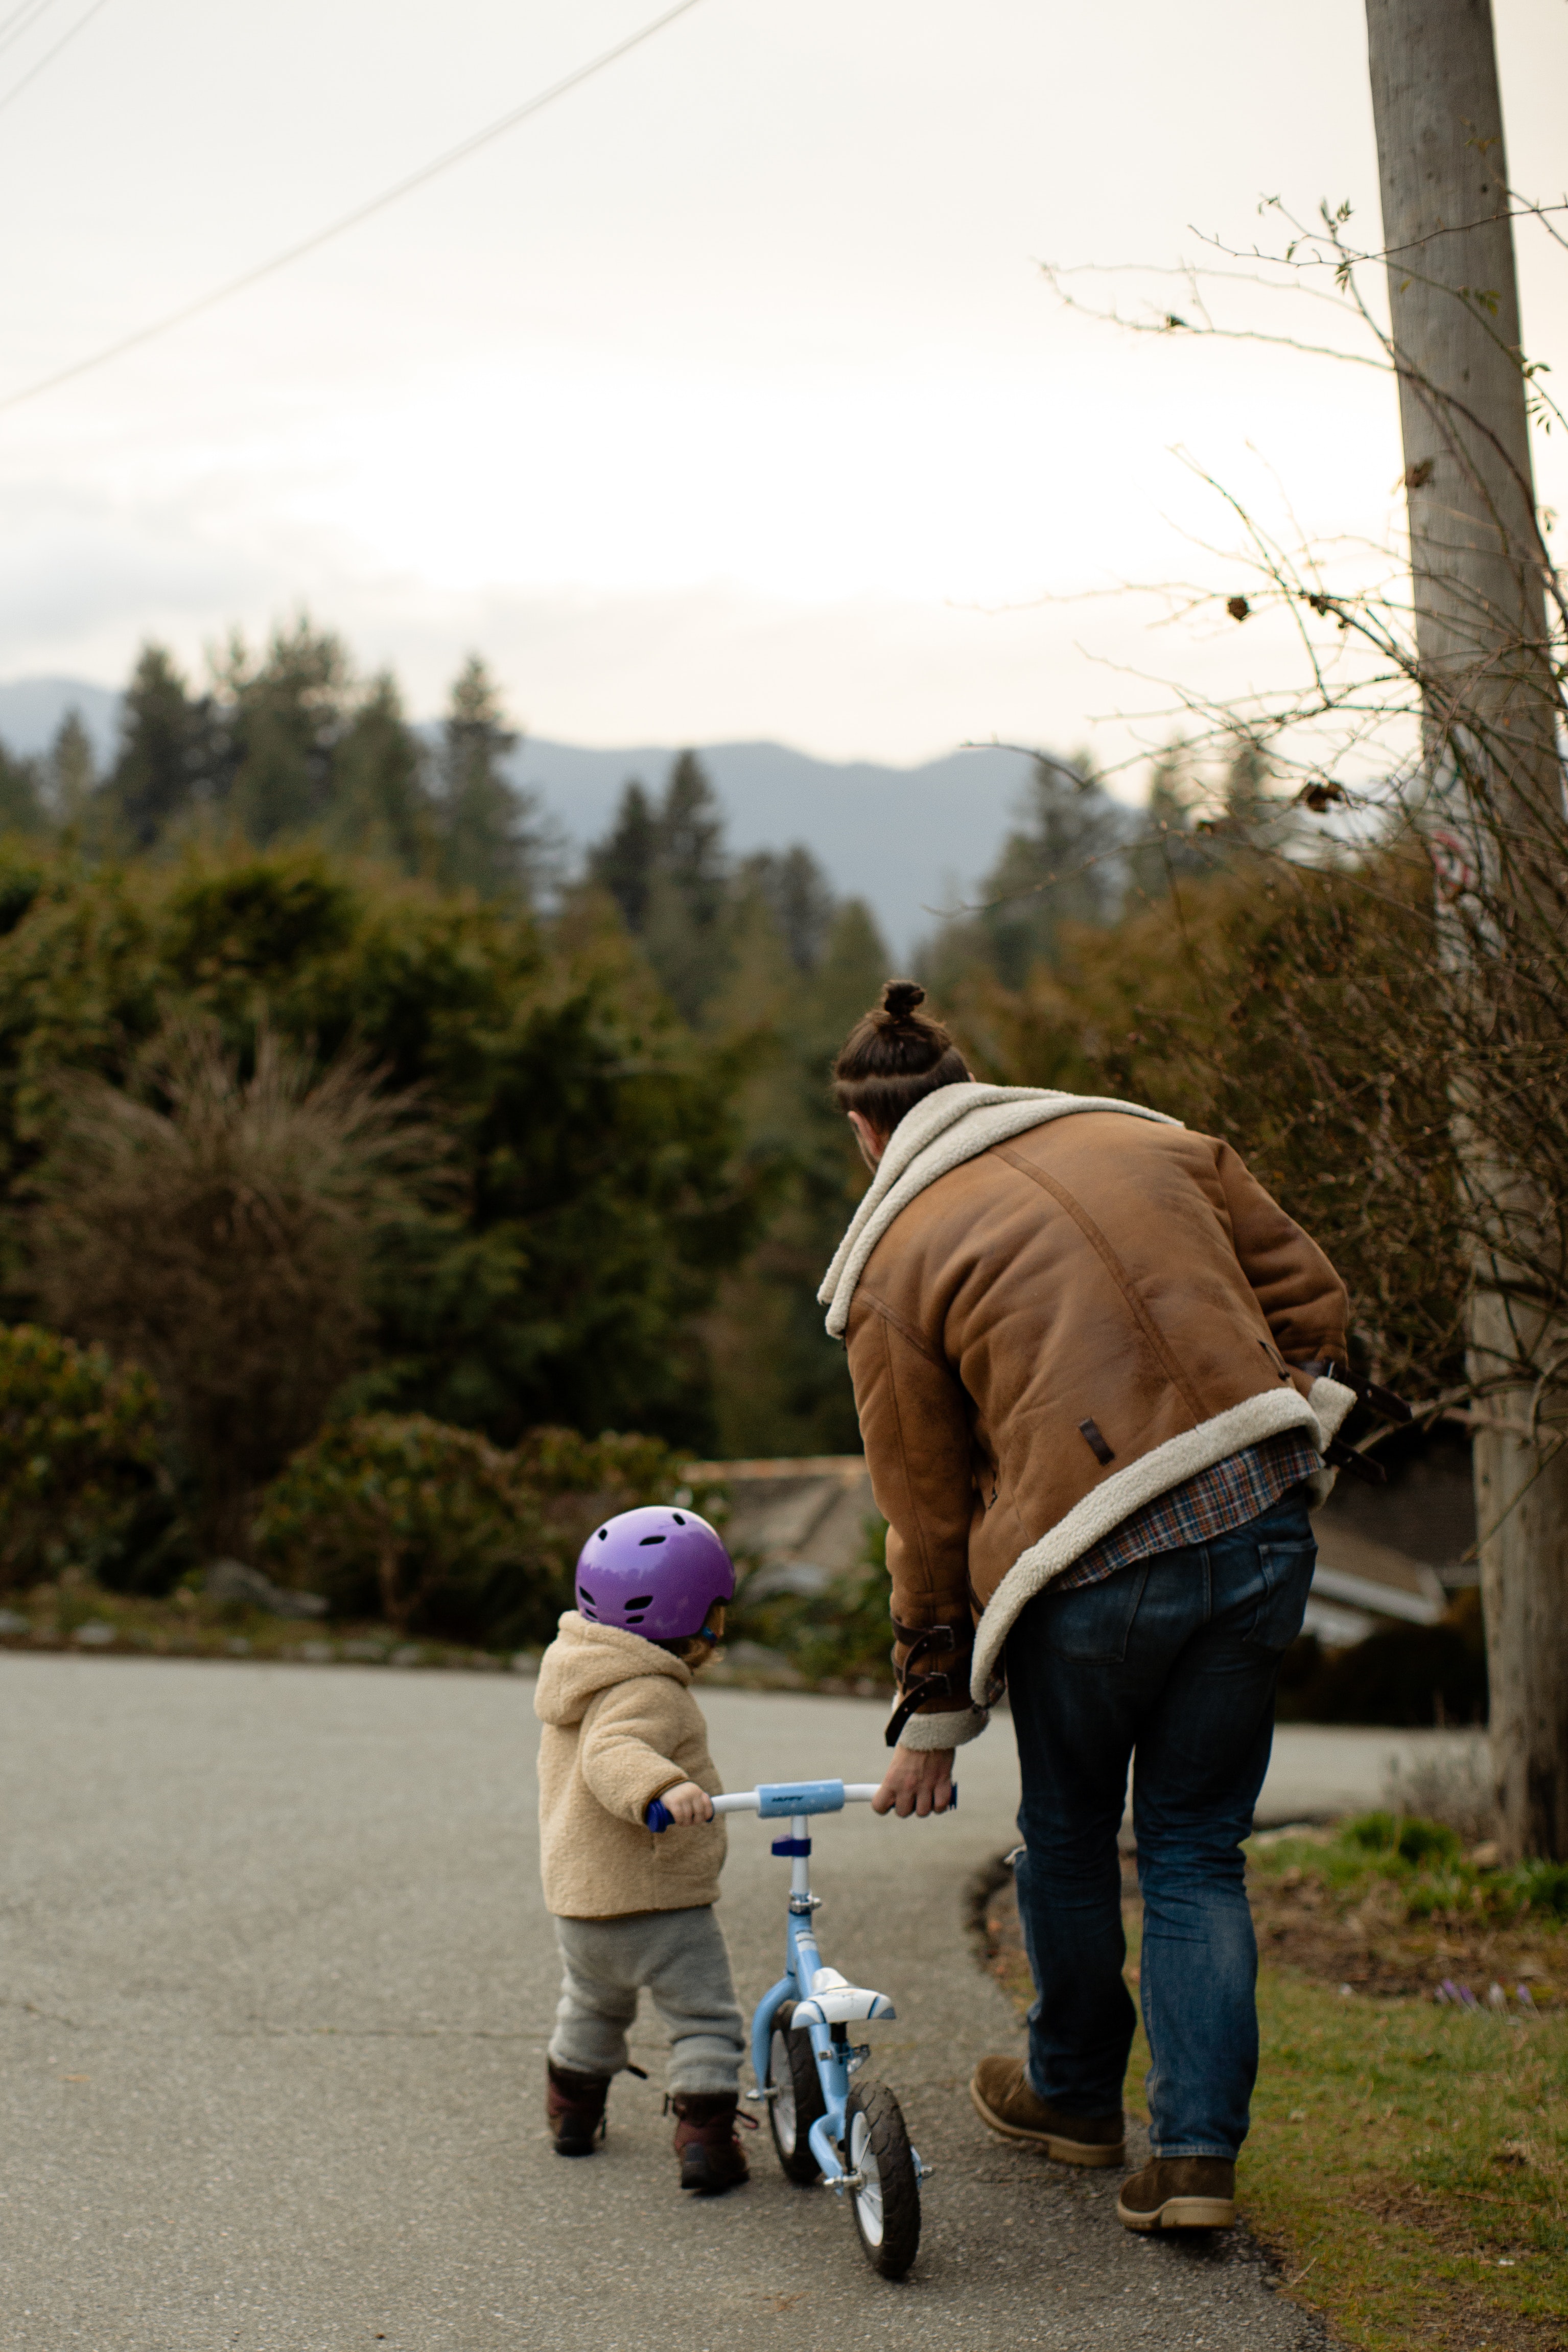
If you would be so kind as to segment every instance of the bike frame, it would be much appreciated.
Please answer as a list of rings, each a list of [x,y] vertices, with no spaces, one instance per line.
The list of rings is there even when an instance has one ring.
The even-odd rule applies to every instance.
[[[868,2019],[892,2020],[897,2012],[883,1994],[836,1979],[831,1987],[818,1983],[825,1967],[812,1922],[821,1903],[810,1885],[810,1816],[841,1811],[848,1802],[870,1802],[879,1785],[823,1780],[765,1785],[752,1790],[717,1796],[712,1801],[715,1815],[753,1811],[765,1819],[788,1820],[789,1835],[773,1842],[772,1853],[792,1863],[786,1929],[786,1971],[755,2008],[751,2030],[751,2058],[757,2088],[747,2096],[766,2102],[772,2095],[767,2080],[773,2023],[780,2004],[789,1999],[817,2011],[800,2026],[809,2033],[826,2111],[810,2127],[808,2143],[827,2183],[840,2192],[861,2185],[860,2176],[847,2171],[834,2146],[843,2142],[851,2076],[870,2051],[848,2041],[847,2023]],[[672,1819],[656,1799],[647,1811],[648,1826],[662,1832]],[[844,2012],[837,2020],[822,2013],[836,2007]],[[915,2154],[917,2175],[927,2172]]]

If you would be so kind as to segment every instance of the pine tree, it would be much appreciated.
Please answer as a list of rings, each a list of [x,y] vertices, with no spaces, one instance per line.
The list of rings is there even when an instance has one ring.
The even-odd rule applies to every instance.
[[[113,825],[131,849],[147,849],[217,790],[222,759],[221,728],[210,697],[193,697],[166,649],[151,642],[143,646],[123,700],[119,754],[103,791]]]
[[[46,830],[47,821],[40,793],[37,762],[13,755],[0,743],[0,835],[34,835]]]
[[[430,871],[436,860],[436,811],[425,777],[426,760],[423,747],[405,719],[396,681],[389,672],[373,679],[369,693],[355,712],[333,757],[329,835],[335,846],[375,857],[410,875]]]
[[[79,709],[73,706],[63,716],[47,760],[45,789],[47,803],[57,823],[78,828],[87,815],[97,782],[97,766],[92,743]]]
[[[835,912],[832,889],[811,851],[798,843],[783,853],[762,852],[747,858],[742,868],[742,882],[758,889],[768,906],[798,972],[813,972],[821,960]]]
[[[977,913],[946,925],[929,957],[933,984],[945,995],[977,966],[1011,988],[1020,987],[1037,964],[1054,965],[1060,957],[1062,925],[1071,922],[1099,924],[1112,919],[1119,906],[1126,880],[1128,814],[1103,792],[1086,760],[1068,763],[1038,757],[1020,814],[1025,822],[1010,834],[979,891],[983,903]]]
[[[695,1025],[723,992],[736,962],[728,917],[732,910],[722,811],[707,774],[695,753],[686,750],[674,761],[660,803],[651,808],[643,786],[634,779],[625,787],[614,827],[589,854],[589,877],[612,892],[632,930],[640,937],[658,981],[684,1019]]]
[[[533,795],[517,790],[507,778],[506,762],[519,739],[506,724],[498,691],[483,659],[471,655],[454,684],[443,738],[440,815],[442,878],[451,887],[468,887],[489,898],[528,898],[533,894],[548,856],[547,837],[537,821],[538,804]]]
[[[634,778],[626,782],[611,832],[589,850],[587,864],[588,878],[614,898],[630,931],[642,932],[659,856],[659,823],[643,782]]]
[[[217,671],[232,707],[235,757],[228,798],[246,837],[260,847],[327,822],[332,812],[334,756],[347,727],[350,671],[342,643],[330,632],[318,632],[302,614],[291,631],[275,630],[264,657],[255,665],[237,633]]]
[[[713,925],[724,906],[727,875],[723,842],[723,815],[710,780],[695,752],[687,750],[679,754],[672,767],[659,814],[660,866],[681,898],[691,921],[701,928]]]

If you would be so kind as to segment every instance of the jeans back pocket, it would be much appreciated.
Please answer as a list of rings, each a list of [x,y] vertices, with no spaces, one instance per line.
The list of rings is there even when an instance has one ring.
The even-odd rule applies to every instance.
[[[1116,1571],[1100,1581],[1065,1591],[1047,1591],[1040,1596],[1042,1632],[1048,1648],[1060,1656],[1085,1663],[1119,1663],[1124,1660],[1151,1563],[1145,1559]]]
[[[1315,1541],[1309,1537],[1305,1541],[1261,1542],[1257,1547],[1263,1590],[1251,1624],[1244,1637],[1249,1643],[1281,1654],[1301,1633],[1306,1601],[1312,1587],[1317,1555]]]

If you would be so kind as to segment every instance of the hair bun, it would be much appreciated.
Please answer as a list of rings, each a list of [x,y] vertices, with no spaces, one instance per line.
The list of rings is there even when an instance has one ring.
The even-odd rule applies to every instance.
[[[883,994],[883,1009],[896,1022],[907,1021],[925,998],[926,992],[922,985],[912,981],[895,980],[886,982]]]

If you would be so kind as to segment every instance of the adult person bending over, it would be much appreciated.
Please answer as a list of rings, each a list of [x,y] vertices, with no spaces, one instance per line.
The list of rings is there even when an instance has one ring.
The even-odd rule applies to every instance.
[[[904,1815],[946,1808],[956,1748],[982,1731],[1006,1674],[1021,1767],[1018,1896],[1035,1986],[1027,2061],[982,2059],[970,2091],[987,2124],[1064,2162],[1109,2166],[1124,2159],[1122,2090],[1135,2020],[1124,1980],[1118,1835],[1131,1761],[1144,1928],[1141,1969],[1154,2161],[1123,2185],[1120,2218],[1135,2231],[1228,2224],[1257,2064],[1256,1952],[1240,1856],[1270,1751],[1277,1664],[1300,1628],[1316,1557],[1307,1505],[1326,1494],[1322,1454],[1354,1398],[1331,1372],[1345,1361],[1347,1294],[1328,1261],[1224,1143],[1134,1103],[976,1083],[915,983],[895,981],[853,1031],[835,1063],[836,1095],[875,1174],[821,1286],[830,1332],[844,1337],[872,1483],[885,1518],[900,1700],[887,1731],[897,1748],[875,1804]]]

